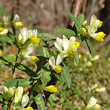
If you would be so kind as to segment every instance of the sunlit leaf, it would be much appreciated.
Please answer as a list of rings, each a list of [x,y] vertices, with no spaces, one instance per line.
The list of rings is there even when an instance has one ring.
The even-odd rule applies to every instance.
[[[45,108],[45,104],[42,96],[40,95],[42,94],[38,94],[38,95],[34,97],[34,99],[37,105],[40,110],[44,110]]]
[[[70,36],[74,36],[75,34],[75,32],[73,30],[64,28],[59,28],[54,31],[60,34]]]
[[[64,63],[62,67],[61,75],[64,81],[68,86],[70,89],[71,83],[71,78],[68,68]]]
[[[28,87],[30,85],[30,81],[22,78],[16,78],[18,79],[13,79],[8,81],[4,83],[4,86],[8,87],[6,88],[12,87],[16,87],[20,86],[24,88]]]

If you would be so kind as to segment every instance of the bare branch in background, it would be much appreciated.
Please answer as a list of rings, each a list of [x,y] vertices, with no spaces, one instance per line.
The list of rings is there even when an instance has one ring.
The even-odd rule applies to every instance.
[[[71,11],[73,15],[77,18],[80,13],[82,5],[82,0],[73,0],[72,7]],[[72,29],[74,25],[74,22],[70,19],[69,19],[67,28]]]

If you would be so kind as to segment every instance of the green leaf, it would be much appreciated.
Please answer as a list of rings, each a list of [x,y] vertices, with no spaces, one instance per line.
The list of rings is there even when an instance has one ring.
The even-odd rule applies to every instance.
[[[61,102],[59,103],[66,107],[70,109],[70,110],[74,110],[76,109],[71,106],[71,105],[64,103]]]
[[[13,39],[12,39],[5,35],[0,35],[0,41],[2,42],[6,42],[12,44],[13,44]]]
[[[54,56],[54,52],[51,50],[47,48],[40,46],[36,48],[36,52],[41,56],[49,58],[52,56]]]
[[[0,102],[3,102],[3,96],[4,95],[0,94]]]
[[[62,77],[64,81],[68,86],[70,89],[71,83],[71,77],[67,66],[63,63],[61,74]]]
[[[3,56],[2,56],[4,60],[8,61],[9,63],[13,62],[16,58],[16,55],[14,54],[3,54]]]
[[[1,57],[0,58],[1,62],[5,65],[10,67],[10,66],[9,62],[4,59]]]
[[[42,94],[38,94],[38,95],[34,97],[34,99],[37,105],[40,110],[44,110],[45,108],[45,104],[42,96],[40,95]]]
[[[41,70],[40,69],[44,67],[44,65],[48,62],[47,59],[47,58],[40,56],[37,57],[40,59],[37,63],[36,61],[37,68],[37,72]]]
[[[7,15],[4,9],[0,6],[0,10],[3,16],[7,16]]]
[[[57,37],[54,35],[47,33],[39,33],[38,36],[40,38],[44,41],[53,40],[55,40]]]
[[[83,23],[85,18],[84,19],[84,14],[80,14],[77,19],[81,26],[82,26]]]
[[[64,28],[59,28],[54,31],[60,34],[70,36],[74,36],[75,34],[75,32],[73,30]]]
[[[87,39],[87,36],[85,40],[90,52],[92,57],[93,57],[93,49],[91,44],[88,38]]]
[[[19,65],[18,63],[17,68],[24,72],[26,72],[29,76],[34,77],[36,77],[36,73],[30,68],[27,66],[23,64],[21,64]]]
[[[8,81],[4,83],[4,86],[8,87],[6,88],[12,87],[16,87],[16,89],[19,85],[20,86],[24,88],[28,87],[30,85],[30,81],[27,80],[22,78],[16,78],[18,79],[13,79]]]
[[[31,39],[30,38],[26,40],[23,45],[22,48],[25,49],[31,44]]]
[[[82,27],[77,19],[72,13],[68,12],[67,11],[68,16],[75,22],[75,24],[77,31]]]
[[[75,52],[75,56],[74,54],[73,57],[75,61],[76,64],[80,63],[79,62],[78,52]]]
[[[42,72],[41,78],[41,82],[43,83],[47,83],[51,80],[50,73],[51,75],[51,71],[48,71],[50,70],[46,67],[45,67],[41,69],[41,74]]]
[[[61,82],[64,82],[62,78],[59,74],[53,73],[56,78]]]
[[[85,36],[81,35],[80,34],[78,41],[78,42],[82,42],[87,38]]]
[[[15,12],[14,10],[11,17],[11,22],[14,18],[16,13]]]
[[[9,105],[5,104],[3,110],[8,110],[8,106]]]
[[[9,32],[8,31],[8,35],[13,41],[14,43],[15,41],[16,36],[15,36]]]

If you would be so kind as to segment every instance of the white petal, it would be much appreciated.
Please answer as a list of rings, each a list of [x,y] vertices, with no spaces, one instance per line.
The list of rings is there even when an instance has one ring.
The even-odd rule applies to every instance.
[[[19,15],[17,14],[16,14],[13,20],[14,23],[19,21],[20,19]]]
[[[94,97],[91,97],[88,103],[89,107],[91,107],[95,105],[97,101]]]
[[[22,38],[22,42],[24,43],[26,41],[28,30],[27,28],[24,28],[20,30]]]
[[[65,51],[67,51],[70,45],[70,43],[68,39],[67,40],[66,36],[63,36],[63,45],[62,45]]]
[[[63,55],[59,54],[57,57],[56,62],[56,66],[58,66],[63,60]]]
[[[90,24],[90,25],[98,18],[94,15],[91,17]]]
[[[22,101],[21,105],[22,103],[22,107],[24,107],[28,104],[29,100],[29,98],[28,94],[25,94],[24,96],[23,94]]]
[[[62,45],[62,39],[61,39],[57,37],[56,40],[57,43],[61,45]]]
[[[70,37],[70,44],[74,43],[76,39],[75,37]]]
[[[34,46],[28,46],[25,51],[24,54],[24,56],[27,56],[33,52],[34,48]]]
[[[54,42],[54,44],[58,51],[62,52],[62,48],[60,44],[56,42]]]
[[[37,30],[33,30],[33,35],[37,37]]]
[[[53,67],[55,64],[55,58],[52,56],[49,60],[49,64]]]

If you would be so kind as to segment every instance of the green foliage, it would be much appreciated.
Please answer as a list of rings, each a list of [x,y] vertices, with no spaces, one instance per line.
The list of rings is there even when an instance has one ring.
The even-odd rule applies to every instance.
[[[67,13],[69,17],[73,20],[75,24],[73,30],[62,28],[57,29],[54,31],[62,35],[78,37],[78,42],[75,41],[74,43],[74,38],[67,40],[66,38],[61,40],[60,38],[56,40],[56,36],[48,33],[44,33],[38,30],[29,30],[25,28],[21,29],[21,33],[17,34],[17,30],[19,33],[19,28],[16,28],[16,22],[15,25],[13,21],[14,19],[16,14],[17,13],[13,12],[11,18],[11,19],[6,25],[10,26],[12,28],[12,32],[8,31],[7,35],[1,35],[0,33],[0,40],[1,44],[7,43],[4,45],[9,46],[11,46],[6,44],[13,44],[17,47],[16,54],[13,53],[9,54],[3,54],[0,58],[1,62],[5,65],[12,70],[12,79],[8,81],[7,80],[4,84],[7,88],[4,87],[4,91],[6,91],[6,95],[12,95],[12,97],[8,100],[2,97],[5,95],[0,94],[0,102],[3,103],[4,110],[10,109],[12,109],[8,107],[19,107],[23,109],[24,109],[21,101],[17,103],[15,103],[15,97],[13,92],[20,92],[18,96],[16,96],[19,100],[19,96],[22,101],[23,97],[24,99],[24,94],[27,95],[27,99],[28,99],[28,95],[32,100],[33,101],[28,102],[32,107],[37,106],[37,109],[44,110],[46,101],[48,101],[50,105],[50,110],[54,110],[53,103],[58,103],[58,98],[56,99],[54,94],[48,92],[54,92],[57,90],[59,94],[57,94],[57,96],[61,96],[61,100],[59,97],[59,100],[60,104],[71,110],[75,110],[78,108],[79,104],[75,105],[73,109],[72,100],[73,100],[77,102],[78,104],[78,101],[83,101],[86,107],[88,99],[92,96],[92,95],[97,96],[94,91],[86,89],[89,87],[90,80],[94,74],[92,72],[96,73],[96,70],[92,68],[94,64],[95,64],[93,59],[90,58],[93,57],[93,51],[90,40],[88,39],[87,35],[90,37],[88,33],[90,31],[86,28],[91,25],[84,26],[83,24],[84,20],[85,19],[83,14],[81,14],[76,18],[72,13],[68,12]],[[84,41],[85,41],[92,56],[89,55],[89,60],[85,58],[82,60],[79,59],[77,50],[79,46],[77,46],[79,41],[80,43]],[[30,39],[29,35],[31,34],[37,37],[37,36],[42,40],[40,44],[39,43],[35,50],[39,56],[32,56],[31,51],[28,51],[30,46],[33,47],[32,51],[33,49],[34,51],[35,45],[31,42],[37,39],[35,38]],[[27,74],[28,80],[25,79],[20,77],[13,79],[13,74],[15,73],[15,69],[18,69]],[[54,41],[54,40],[58,41],[55,46],[58,50],[56,52],[54,48],[51,48],[55,45],[50,45],[49,41]],[[21,34],[21,39],[26,40],[23,44],[21,44],[18,38],[16,38]],[[0,6],[0,10],[3,16],[7,16],[3,8],[1,7]],[[16,91],[12,88],[11,87],[21,87],[22,90],[18,90]],[[108,103],[104,102],[106,108],[109,108],[110,106]],[[29,60],[29,63],[27,67],[27,62],[23,62],[23,60]],[[12,92],[11,93],[6,89],[10,87]],[[3,21],[3,28],[5,28],[5,21],[1,20]],[[106,77],[105,81],[109,84],[109,79],[108,81]],[[103,74],[101,70],[99,75]],[[106,66],[101,64],[100,62],[101,66],[102,67]],[[83,109],[83,106],[78,109]],[[56,63],[54,60],[57,58]],[[73,54],[74,51],[76,51],[74,55]],[[73,99],[69,97],[73,96]],[[37,103],[34,106],[33,103]],[[93,80],[97,79],[98,78],[94,78]],[[67,48],[67,50],[65,46],[69,47]],[[82,64],[78,63],[80,61]],[[22,92],[23,90],[23,94],[20,94]],[[1,31],[3,30],[1,27]],[[106,76],[104,73],[104,77]],[[102,81],[100,78],[100,82]],[[85,86],[85,82],[86,80],[86,84]],[[16,21],[19,22],[20,24],[20,21]],[[106,60],[109,61],[110,59]],[[35,43],[37,42],[36,40]],[[25,51],[20,51],[23,50]],[[51,62],[50,60],[51,57]],[[24,90],[22,89],[25,88]],[[29,105],[24,105],[27,106]]]
[[[14,61],[16,59],[16,55],[14,54],[5,54],[1,57],[3,57],[3,59],[10,63]]]
[[[4,9],[0,6],[0,10],[3,16],[7,16],[7,15]]]
[[[27,66],[23,64],[18,65],[20,64],[15,65],[17,66],[17,68],[26,73],[30,76],[32,77],[36,77],[36,73],[30,68]]]
[[[78,52],[75,52],[75,56],[74,54],[73,57],[75,61],[76,64],[80,63],[79,62]]]
[[[3,102],[3,96],[4,95],[0,94],[0,102]]]
[[[36,48],[36,52],[41,56],[45,57],[50,58],[50,57],[55,55],[53,51],[47,48],[40,46]]]
[[[35,96],[34,99],[37,105],[40,110],[44,110],[45,108],[45,104],[42,96],[40,95],[42,94],[39,94]]]
[[[54,31],[60,34],[70,36],[74,36],[75,34],[76,33],[72,30],[64,28],[59,28]]]
[[[77,30],[77,31],[82,27],[81,24],[80,22],[79,24],[79,21],[77,19],[72,13],[68,12],[67,11],[68,16],[75,22],[75,26]],[[82,17],[82,19],[83,19],[83,18]],[[82,20],[81,19],[81,21],[82,21]]]
[[[88,39],[87,37],[85,40],[87,44],[89,50],[93,58],[93,49],[91,44],[89,40]]]
[[[29,86],[30,85],[30,81],[22,78],[15,78],[17,79],[13,79],[8,81],[4,83],[4,86],[8,87],[6,88],[12,87],[16,87],[16,88],[20,86],[21,87],[25,88]]]
[[[56,38],[56,36],[48,33],[40,33],[38,34],[39,38],[40,38],[44,41],[55,40]]]
[[[41,78],[41,82],[43,83],[47,83],[51,80],[50,73],[51,75],[51,71],[49,71],[48,67],[45,66],[45,67],[41,69],[41,74],[42,72]]]
[[[70,109],[71,110],[77,110],[75,109],[70,105],[65,103],[60,102],[60,104],[61,104],[66,107]]]
[[[68,86],[70,89],[71,83],[71,77],[67,66],[63,63],[61,74],[64,81]]]
[[[13,44],[14,41],[12,41],[14,40],[5,35],[0,35],[0,40],[1,42],[5,42],[11,44]]]

